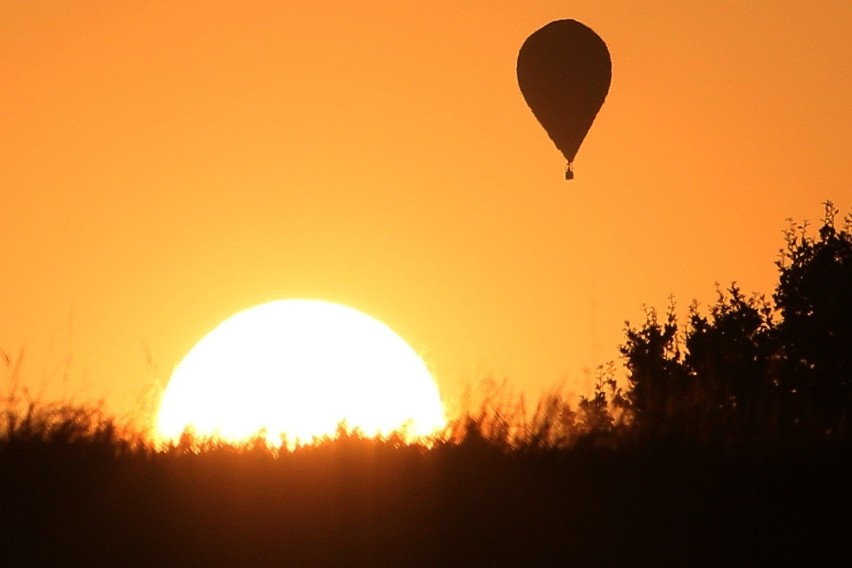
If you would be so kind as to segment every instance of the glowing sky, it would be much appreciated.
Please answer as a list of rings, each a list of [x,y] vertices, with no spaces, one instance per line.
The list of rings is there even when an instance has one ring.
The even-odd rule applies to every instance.
[[[560,383],[581,392],[590,384],[583,370],[616,357],[625,319],[640,320],[643,303],[663,307],[671,293],[682,303],[714,301],[714,282],[738,281],[745,290],[771,291],[785,217],[820,219],[822,199],[831,198],[846,213],[852,208],[852,2],[423,2],[86,2],[5,0],[0,8],[0,348],[13,356],[24,349],[23,377],[34,391],[85,399],[104,398],[116,411],[130,411],[209,329],[239,310],[271,299],[309,297],[345,303],[384,322],[426,355],[442,389],[449,393],[491,374],[533,393]],[[579,19],[605,38],[613,59],[613,81],[605,104],[577,156],[574,182],[563,181],[563,160],[523,102],[514,77],[517,51],[528,34],[559,17]]]

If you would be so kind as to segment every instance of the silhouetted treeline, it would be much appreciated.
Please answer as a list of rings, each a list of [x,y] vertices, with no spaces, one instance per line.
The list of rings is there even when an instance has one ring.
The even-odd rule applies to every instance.
[[[747,296],[734,284],[720,295],[706,316],[693,304],[683,330],[672,305],[662,322],[654,310],[647,310],[647,319],[641,327],[628,327],[621,351],[628,371],[628,386],[621,401],[629,434],[647,439],[670,439],[689,443],[722,444],[848,442],[851,434],[849,416],[852,403],[852,217],[847,216],[843,228],[835,226],[837,211],[829,201],[817,236],[811,236],[806,225],[790,226],[785,233],[786,244],[777,263],[780,278],[771,300],[759,295]]]

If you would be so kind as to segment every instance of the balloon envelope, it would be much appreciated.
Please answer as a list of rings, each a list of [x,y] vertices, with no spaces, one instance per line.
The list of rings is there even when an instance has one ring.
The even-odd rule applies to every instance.
[[[603,40],[592,30],[583,24],[574,20],[567,19],[551,22],[529,36],[520,49],[517,62],[517,74],[519,86],[526,101],[533,113],[567,161],[566,178],[572,179],[572,163],[580,146],[604,101],[609,89],[611,78],[611,61],[609,52]]]

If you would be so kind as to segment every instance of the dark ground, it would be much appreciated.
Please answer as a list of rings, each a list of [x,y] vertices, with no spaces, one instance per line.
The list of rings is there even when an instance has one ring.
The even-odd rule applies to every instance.
[[[429,451],[358,441],[339,442],[276,459],[259,451],[240,454],[222,448],[197,455],[129,454],[117,457],[106,448],[24,444],[0,446],[0,566],[623,566],[852,566],[852,458],[848,448],[801,449],[776,452],[760,449],[724,453],[656,447],[610,450],[578,449],[509,454],[478,444],[448,445]]]

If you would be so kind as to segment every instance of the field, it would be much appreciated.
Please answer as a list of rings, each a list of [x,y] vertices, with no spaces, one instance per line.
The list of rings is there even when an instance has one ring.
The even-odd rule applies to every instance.
[[[109,419],[84,410],[65,409],[15,419],[7,415],[6,433],[0,445],[0,499],[3,566],[89,565],[118,566],[505,566],[534,565],[597,566],[850,565],[852,459],[847,445],[765,447],[719,450],[585,437],[568,447],[518,446],[487,431],[484,416],[457,424],[454,435],[431,446],[406,446],[394,440],[371,440],[343,432],[335,439],[277,454],[257,444],[238,447],[190,440],[158,451],[117,428]]]

